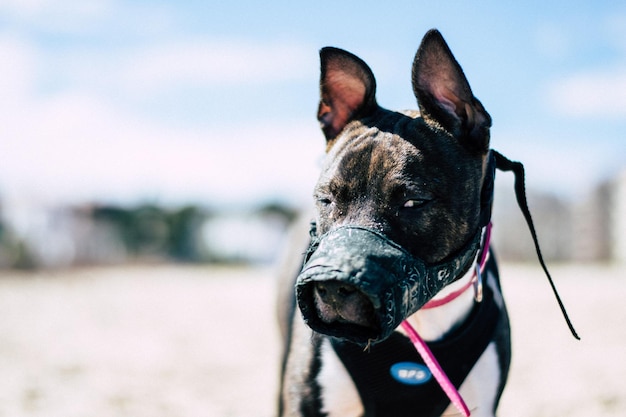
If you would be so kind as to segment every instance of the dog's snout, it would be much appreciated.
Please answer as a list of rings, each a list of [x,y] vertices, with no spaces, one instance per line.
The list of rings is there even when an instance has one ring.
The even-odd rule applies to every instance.
[[[316,309],[321,320],[327,323],[345,323],[368,327],[374,325],[373,321],[374,311],[372,304],[366,296],[353,285],[336,281],[322,281],[314,284],[314,300]]]

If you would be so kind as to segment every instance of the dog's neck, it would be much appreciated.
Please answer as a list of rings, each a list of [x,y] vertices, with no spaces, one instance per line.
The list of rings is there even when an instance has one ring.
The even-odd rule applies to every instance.
[[[440,340],[464,322],[471,312],[475,302],[475,292],[472,285],[452,300],[442,305],[433,308],[421,309],[406,319],[422,338],[426,341],[432,342]],[[474,279],[474,268],[470,268],[470,270],[461,278],[442,289],[432,300],[442,300],[465,286]],[[400,328],[398,331],[404,332]]]

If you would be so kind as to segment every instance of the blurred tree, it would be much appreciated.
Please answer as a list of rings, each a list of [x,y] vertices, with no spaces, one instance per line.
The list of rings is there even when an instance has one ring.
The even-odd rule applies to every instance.
[[[168,247],[168,254],[175,260],[186,262],[200,262],[205,260],[201,250],[199,249],[201,228],[204,220],[210,216],[208,212],[203,210],[196,206],[190,205],[176,210],[169,214],[168,219],[169,230]]]
[[[284,222],[284,225],[287,226],[291,224],[299,215],[299,210],[292,207],[284,203],[276,201],[272,201],[274,202],[269,202],[259,207],[256,211],[257,214],[263,217],[277,218]]]

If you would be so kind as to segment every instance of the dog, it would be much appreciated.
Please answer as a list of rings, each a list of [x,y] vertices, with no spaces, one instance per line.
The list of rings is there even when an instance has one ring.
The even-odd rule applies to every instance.
[[[295,255],[300,273],[285,273],[279,305],[284,346],[278,409],[279,416],[334,417],[387,417],[453,415],[457,412],[413,346],[402,323],[408,323],[424,339],[474,416],[494,416],[507,378],[510,361],[510,329],[494,256],[488,242],[493,191],[494,158],[490,149],[491,117],[471,91],[468,81],[441,34],[434,29],[426,33],[418,49],[412,66],[412,85],[420,111],[393,112],[377,105],[375,76],[365,62],[347,51],[330,47],[321,49],[320,101],[317,116],[326,140],[326,156],[314,193],[316,209],[310,235],[310,246],[303,258]]]

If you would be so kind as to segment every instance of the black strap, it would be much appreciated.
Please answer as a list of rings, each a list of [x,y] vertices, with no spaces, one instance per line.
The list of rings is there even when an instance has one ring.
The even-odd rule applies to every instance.
[[[551,276],[544,261],[539,245],[537,236],[531,215],[528,207],[525,186],[525,172],[523,164],[517,161],[511,161],[495,150],[490,150],[495,157],[497,169],[507,172],[513,172],[515,176],[515,192],[517,201],[529,228],[534,244],[539,261],[546,275],[565,320],[574,338],[580,341],[580,338],[576,332],[571,322]]]
[[[494,195],[494,187],[496,167],[495,156],[490,152],[488,159],[481,192],[481,201],[480,224],[480,228],[486,227],[491,221],[492,210]]]

